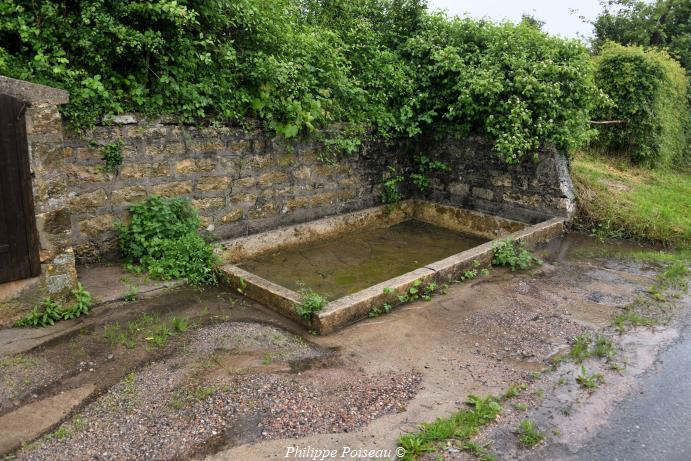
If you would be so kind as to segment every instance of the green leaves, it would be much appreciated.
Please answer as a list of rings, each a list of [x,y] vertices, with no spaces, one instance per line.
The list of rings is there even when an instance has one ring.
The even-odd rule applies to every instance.
[[[81,283],[77,283],[77,288],[71,291],[74,298],[74,302],[68,306],[63,306],[50,298],[43,299],[39,305],[34,307],[30,312],[14,324],[18,327],[44,327],[54,325],[56,321],[73,319],[88,313],[92,303],[92,298],[90,293],[86,291]]]
[[[300,304],[296,305],[295,309],[298,315],[308,320],[312,318],[313,314],[323,309],[328,303],[328,299],[315,291],[314,290],[303,285],[299,290],[301,300]]]
[[[156,196],[150,196],[144,202],[130,206],[131,221],[128,225],[118,224],[117,228],[121,250],[128,262],[128,268],[135,271],[147,271],[152,278],[164,280],[175,278],[185,279],[191,285],[215,284],[217,280],[216,267],[219,261],[212,248],[197,231],[200,225],[199,218],[188,199],[177,198],[167,199]]]
[[[609,42],[602,46],[600,55],[596,57],[595,81],[607,98],[598,106],[596,117],[601,120],[622,120],[622,124],[602,126],[599,131],[597,142],[608,150],[625,154],[634,162],[650,166],[671,164],[689,155],[688,138],[691,127],[691,117],[689,113],[688,80],[682,67],[664,52],[632,46],[627,47]]]
[[[283,138],[295,138],[321,128],[348,124],[381,139],[442,135],[463,136],[475,131],[496,141],[495,151],[510,163],[516,163],[548,141],[567,148],[589,139],[588,116],[598,92],[593,85],[588,52],[582,44],[549,36],[530,24],[491,23],[483,20],[457,19],[426,11],[424,0],[291,0],[177,1],[167,0],[112,2],[41,0],[6,0],[0,4],[0,73],[70,90],[71,102],[60,109],[74,129],[87,129],[106,115],[131,111],[153,116],[172,114],[182,122],[223,122],[257,118]],[[356,141],[338,147],[351,153],[356,147]]]
[[[517,268],[522,270],[530,268],[536,265],[542,264],[542,260],[532,255],[524,246],[523,242],[518,242],[512,239],[506,239],[492,243],[493,257],[491,263],[495,266],[508,266],[514,272]]]

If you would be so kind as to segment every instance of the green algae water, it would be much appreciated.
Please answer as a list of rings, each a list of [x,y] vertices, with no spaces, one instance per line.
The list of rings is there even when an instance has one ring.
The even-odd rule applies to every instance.
[[[484,243],[488,239],[460,233],[419,221],[411,220],[388,227],[361,230],[306,245],[275,252],[238,264],[244,269],[273,282],[294,290],[298,289],[302,283],[332,300],[347,295]]]

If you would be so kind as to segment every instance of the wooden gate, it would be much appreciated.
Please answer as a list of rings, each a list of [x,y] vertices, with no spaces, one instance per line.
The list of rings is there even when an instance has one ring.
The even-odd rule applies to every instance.
[[[0,283],[40,275],[39,245],[35,219],[29,158],[29,153],[24,115],[25,103],[9,95],[0,95]]]

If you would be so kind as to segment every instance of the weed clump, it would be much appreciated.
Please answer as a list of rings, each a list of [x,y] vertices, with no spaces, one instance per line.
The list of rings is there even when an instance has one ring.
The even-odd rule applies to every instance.
[[[539,444],[544,440],[545,436],[542,432],[540,432],[536,424],[531,419],[526,419],[521,422],[516,429],[515,432],[518,436],[519,442],[526,447],[531,448]]]
[[[29,313],[15,323],[16,327],[43,327],[52,325],[56,322],[62,320],[70,320],[88,314],[92,303],[92,298],[90,293],[85,289],[81,283],[77,283],[77,288],[71,291],[75,301],[71,304],[67,306],[62,305],[50,298],[43,299],[39,305],[34,307]]]
[[[151,278],[165,280],[176,278],[184,279],[188,283],[194,285],[217,284],[218,278],[216,267],[219,263],[218,258],[214,253],[212,245],[203,238],[197,231],[200,226],[199,218],[188,199],[177,198],[165,199],[154,195],[149,197],[143,202],[133,205],[129,209],[132,221],[126,225],[122,223],[117,224],[120,248],[127,261],[126,267],[135,272],[148,272]]]
[[[503,266],[510,267],[513,272],[518,268],[522,270],[530,268],[536,265],[543,264],[541,260],[530,253],[525,247],[523,243],[509,238],[496,242],[492,246],[493,256],[492,261],[492,265],[497,266]]]
[[[495,459],[486,447],[470,442],[471,438],[478,433],[480,427],[494,421],[501,412],[502,408],[497,398],[490,396],[482,398],[470,394],[466,403],[472,408],[459,411],[448,418],[439,418],[431,423],[422,424],[419,432],[403,435],[399,440],[399,445],[404,451],[403,460],[415,460],[420,458],[423,454],[434,450],[434,443],[452,439],[459,440],[463,449],[474,454],[483,460]]]
[[[295,306],[296,312],[302,317],[306,319],[310,319],[314,313],[322,310],[324,306],[328,303],[328,299],[315,291],[314,290],[303,285],[298,291],[301,297],[301,303]]]
[[[590,391],[592,391],[598,387],[605,382],[604,377],[601,373],[597,373],[589,374],[586,369],[585,366],[581,366],[580,373],[576,378],[577,383],[582,387]]]

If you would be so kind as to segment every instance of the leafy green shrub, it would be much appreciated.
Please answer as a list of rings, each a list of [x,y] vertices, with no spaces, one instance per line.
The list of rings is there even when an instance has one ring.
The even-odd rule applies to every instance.
[[[497,266],[509,266],[513,272],[517,268],[523,270],[542,263],[540,259],[534,256],[527,250],[522,242],[518,242],[512,239],[506,239],[493,243],[492,248],[493,254],[492,265]]]
[[[328,299],[310,288],[303,286],[298,290],[301,297],[301,303],[295,306],[296,312],[302,317],[309,320],[315,312],[321,311],[326,304],[328,304]]]
[[[596,67],[595,76],[596,85],[610,98],[610,104],[600,104],[595,116],[602,120],[622,120],[623,124],[607,125],[600,127],[597,143],[609,151],[626,153],[634,162],[651,166],[669,164],[688,156],[689,106],[687,96],[688,82],[684,71],[679,64],[663,51],[632,46],[624,46],[613,43],[606,43],[595,60]]]
[[[465,136],[473,131],[495,140],[494,150],[509,163],[516,163],[548,141],[560,147],[575,147],[590,138],[592,131],[588,128],[589,112],[600,96],[593,82],[590,58],[585,46],[577,40],[565,40],[551,36],[528,24],[495,23],[470,19],[448,18],[440,13],[426,17],[421,31],[404,44],[403,53],[416,70],[415,91],[400,110],[409,116],[406,127],[408,135],[415,136],[426,131],[439,135]]]
[[[161,279],[181,278],[194,285],[213,284],[217,283],[216,267],[219,260],[214,253],[213,248],[197,231],[199,224],[199,218],[188,199],[176,198],[167,199],[156,196],[150,196],[144,201],[130,207],[131,220],[129,224],[117,224],[120,248],[127,261],[127,267],[136,272],[148,272],[152,278]]]
[[[184,122],[259,119],[278,134],[290,138],[313,131],[318,126],[354,125],[353,133],[326,143],[328,149],[353,153],[367,133],[382,139],[414,137],[424,133],[462,136],[475,131],[496,141],[495,151],[512,164],[547,141],[570,147],[587,137],[588,112],[595,96],[587,50],[580,42],[552,37],[527,24],[492,23],[485,20],[453,19],[426,11],[425,0],[296,0],[172,1],[166,0],[111,2],[44,0],[6,0],[0,4],[0,74],[63,88],[70,92],[70,103],[60,108],[72,128],[87,128],[106,115],[132,111],[153,115],[171,114]]]
[[[26,316],[16,322],[14,326],[23,327],[43,327],[51,325],[60,320],[69,320],[88,314],[92,301],[91,294],[85,290],[82,284],[78,283],[76,288],[71,292],[74,298],[74,302],[68,306],[63,306],[50,298],[45,298],[39,305],[34,307]]]
[[[395,167],[389,166],[384,176],[383,187],[381,197],[382,202],[387,204],[399,202],[404,197],[400,189],[400,185],[404,180],[404,176],[398,173]]]

